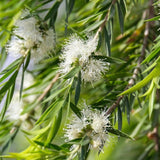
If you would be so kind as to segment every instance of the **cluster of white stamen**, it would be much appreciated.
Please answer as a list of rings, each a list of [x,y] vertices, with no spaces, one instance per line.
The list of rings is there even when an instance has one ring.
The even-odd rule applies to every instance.
[[[82,80],[85,82],[93,82],[100,79],[101,78],[101,74],[105,72],[108,68],[108,64],[100,60],[98,60],[94,59],[90,56],[97,51],[96,50],[98,44],[98,40],[92,37],[91,37],[87,40],[83,40],[78,37],[79,36],[73,35],[66,43],[63,49],[63,55],[62,53],[61,58],[62,62],[60,64],[60,71],[62,74],[66,74],[76,65],[77,65],[81,66],[82,70],[81,69]]]
[[[6,118],[10,121],[16,123],[17,125],[21,125],[22,123],[22,128],[29,129],[31,127],[29,123],[26,122],[27,119],[29,115],[26,113],[27,114],[22,114],[22,113],[24,110],[24,106],[28,103],[32,103],[35,99],[35,95],[30,95],[20,99],[20,96],[18,91],[15,91],[14,95],[13,96],[12,100],[6,112]],[[24,76],[24,83],[23,88],[25,89],[31,86],[32,84],[33,86],[34,81],[33,76],[31,74],[27,73]],[[20,77],[18,77],[17,82],[20,83]],[[26,93],[30,94],[29,90],[27,93],[27,91],[24,93]],[[32,90],[30,90],[30,91],[34,91]]]
[[[27,117],[27,114],[25,114],[21,115],[21,114],[23,110],[23,105],[24,105],[22,100],[19,99],[19,94],[17,91],[14,95],[12,100],[10,104],[8,110],[7,108],[6,116],[9,121],[25,121]]]
[[[83,109],[81,113],[82,113],[82,115],[81,120],[79,117],[75,116],[74,117],[70,124],[68,125],[66,130],[65,137],[67,137],[68,140],[71,140],[84,137],[85,136],[89,136],[89,137],[91,140],[91,146],[94,148],[102,149],[101,148],[108,139],[108,133],[106,129],[106,127],[108,127],[110,126],[110,122],[108,118],[109,117],[105,115],[105,112],[101,112],[96,110],[91,110],[87,108],[88,109]]]
[[[26,56],[26,55],[30,50],[31,56],[32,58],[37,61],[41,59],[47,55],[47,54],[53,50],[55,42],[55,37],[54,33],[52,29],[47,29],[47,27],[41,27],[45,24],[39,23],[41,22],[34,17],[29,17],[31,18],[25,18],[21,19],[16,22],[14,31],[13,32],[14,35],[11,40],[7,47],[9,53],[13,55],[14,56],[23,55],[21,56]]]

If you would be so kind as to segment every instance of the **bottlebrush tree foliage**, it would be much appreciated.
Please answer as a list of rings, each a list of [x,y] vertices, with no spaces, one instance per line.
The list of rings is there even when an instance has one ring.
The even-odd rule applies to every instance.
[[[126,160],[130,159],[147,160],[159,159],[160,155],[160,60],[160,11],[160,1],[155,0],[32,0],[0,0],[0,7],[0,83],[0,159],[35,160],[90,160],[97,159],[104,160],[108,159],[113,160],[120,158]]]

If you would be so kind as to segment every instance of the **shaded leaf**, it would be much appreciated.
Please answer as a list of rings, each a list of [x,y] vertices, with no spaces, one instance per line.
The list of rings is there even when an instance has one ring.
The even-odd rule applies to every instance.
[[[156,96],[156,88],[154,87],[150,96],[149,97],[149,117],[150,119],[153,111],[155,98]]]
[[[134,139],[125,133],[119,130],[115,129],[111,127],[107,127],[106,130],[107,131],[113,134],[126,138],[132,139],[132,140]]]
[[[79,97],[80,97],[81,85],[81,72],[79,72],[78,79],[75,92],[75,105],[79,104],[78,103]]]
[[[80,118],[82,117],[81,113],[79,108],[72,103],[70,103],[70,106],[73,112]]]
[[[7,91],[11,86],[12,85],[14,84],[18,73],[18,71],[15,71],[14,73],[10,78],[0,90],[0,94],[1,94]]]
[[[10,103],[12,99],[15,87],[15,84],[13,84],[9,89],[7,95],[5,103],[2,110],[1,109],[0,119],[0,123],[3,119],[5,114]]]
[[[79,72],[81,68],[80,66],[77,66],[75,67],[68,72],[63,78],[66,79],[68,79],[74,76],[75,76],[75,74]]]
[[[119,20],[121,32],[122,34],[124,31],[124,16],[122,11],[121,6],[117,0],[118,13]]]
[[[158,62],[155,68],[150,72],[148,76],[146,76],[143,80],[139,82],[135,85],[129,89],[125,91],[120,94],[119,95],[119,96],[122,95],[131,93],[136,91],[137,90],[141,89],[143,87],[148,83],[155,77],[156,77],[160,76],[160,62]]]
[[[115,63],[119,64],[126,63],[126,62],[120,59],[114,57],[102,56],[97,55],[99,56],[96,55],[92,55],[92,57],[96,59],[105,61],[111,63]]]
[[[54,138],[56,135],[60,127],[62,118],[62,107],[57,114],[53,117],[52,121],[53,121],[51,126],[50,129],[49,133],[48,134],[47,139],[45,143],[46,144],[47,144],[51,143]]]
[[[13,62],[0,73],[0,75],[5,74],[6,73],[14,68],[16,69],[22,60],[22,58],[20,58],[18,59]]]
[[[122,128],[122,112],[120,106],[118,106],[118,129],[121,130]]]

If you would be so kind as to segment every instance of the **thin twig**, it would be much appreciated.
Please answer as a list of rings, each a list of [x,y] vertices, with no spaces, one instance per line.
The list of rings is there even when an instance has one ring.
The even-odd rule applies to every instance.
[[[151,22],[147,21],[149,22],[146,22],[144,34],[143,45],[141,52],[141,54],[138,60],[136,68],[134,69],[132,77],[129,82],[125,89],[126,90],[131,86],[133,86],[140,70],[140,66],[142,61],[144,60],[146,53],[146,49],[148,45],[148,41],[149,31],[151,27]],[[109,115],[110,114],[117,108],[124,96],[123,94],[122,96],[120,96],[112,106],[108,108],[107,113],[106,111],[106,115]],[[150,0],[149,4],[149,8],[144,12],[148,12],[148,18],[152,18],[153,16],[153,8],[152,3],[153,5],[153,0]]]
[[[155,149],[158,153],[159,149],[159,140],[158,129],[158,125],[152,130],[154,131],[149,132],[147,135],[147,137],[155,142]]]
[[[100,32],[102,32],[103,28],[104,28],[106,23],[108,20],[108,16],[112,6],[116,3],[117,0],[113,0],[111,4],[105,17],[103,23],[102,23],[97,31],[95,36],[94,39],[97,39]]]
[[[37,100],[39,102],[42,100],[51,89],[53,85],[58,79],[60,74],[58,73],[52,80],[51,82],[40,96]]]

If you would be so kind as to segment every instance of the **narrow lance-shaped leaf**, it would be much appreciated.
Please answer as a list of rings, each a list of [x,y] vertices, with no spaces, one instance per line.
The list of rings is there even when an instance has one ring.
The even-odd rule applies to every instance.
[[[143,87],[148,83],[155,77],[156,77],[160,76],[160,62],[158,62],[155,68],[150,72],[148,76],[147,76],[141,81],[134,86],[129,89],[125,91],[118,95],[121,96],[122,95],[131,93],[136,91],[137,90],[138,90]]]
[[[11,142],[12,144],[19,130],[19,128],[17,126],[14,132],[11,136],[7,143],[3,146],[1,150],[2,152],[2,153],[6,150],[9,145],[10,147]]]
[[[22,96],[23,87],[24,81],[24,73],[25,71],[24,66],[24,62],[22,65],[22,75],[21,79],[20,92],[20,100]]]
[[[50,19],[50,26],[52,26],[53,27],[56,20],[57,16],[58,9],[62,1],[57,0],[53,5],[52,7],[45,17],[45,21],[46,20]]]
[[[68,79],[74,76],[75,76],[75,74],[79,72],[81,68],[80,66],[78,66],[74,67],[74,68],[69,71],[71,72],[69,72],[62,78],[67,79]]]
[[[110,37],[109,37],[107,29],[104,27],[105,40],[108,52],[108,56],[110,57],[111,56],[111,52],[110,41]]]
[[[26,61],[22,63],[22,75],[21,79],[20,92],[20,100],[22,96],[23,86],[24,82],[24,78],[25,72],[28,66],[30,61],[31,54],[29,51],[27,55]]]
[[[137,126],[136,126],[131,135],[131,137],[135,137],[140,131],[142,127],[146,121],[147,115],[143,117],[142,116],[141,120]]]
[[[144,61],[142,62],[142,64],[151,61],[156,56],[159,54],[160,51],[160,44],[151,52]],[[157,61],[160,60],[160,57],[158,57]],[[160,42],[159,42],[160,43]]]
[[[68,84],[67,86],[61,89],[54,91],[53,94],[52,94],[47,98],[42,102],[45,103],[51,100],[64,91],[70,86]]]
[[[81,113],[79,108],[72,103],[70,103],[70,106],[73,112],[80,118],[82,117]]]
[[[52,141],[56,135],[60,127],[62,118],[62,108],[61,108],[58,113],[58,114],[53,117],[52,122],[49,133],[48,134],[47,141],[46,139],[45,145],[46,145],[52,142]]]
[[[130,123],[130,114],[131,108],[127,95],[125,98],[126,107],[127,113],[127,119],[129,125]],[[130,96],[131,96],[131,95],[130,94]]]
[[[27,55],[26,61],[24,65],[24,72],[26,70],[29,64],[31,56],[31,55],[30,51]]]
[[[142,95],[138,97],[144,97],[150,95],[152,92],[155,84],[154,83],[154,79],[156,78],[153,78],[153,79],[148,90]]]
[[[121,130],[122,126],[122,112],[120,106],[118,106],[118,129]]]
[[[148,155],[154,147],[154,143],[152,143],[146,147],[144,151],[142,151],[142,153],[138,158],[138,160],[142,160],[147,159]],[[157,159],[158,160],[159,158],[158,156],[155,160]]]
[[[56,115],[58,111],[62,108],[64,101],[63,100],[59,100],[55,102],[49,106],[39,119],[39,120],[35,123],[39,125],[45,121],[50,113],[52,113],[52,116]]]
[[[7,95],[5,103],[0,115],[0,121],[2,121],[6,112],[7,109],[12,99],[14,91],[15,85],[14,83],[9,89]]]
[[[19,64],[22,60],[22,58],[20,58],[18,59],[13,62],[0,73],[0,75],[4,74],[13,69],[13,68],[17,68]]]
[[[86,138],[82,139],[82,143],[81,150],[79,156],[79,160],[86,160],[88,156],[89,152],[89,145],[90,139],[88,137],[84,137]]]
[[[7,72],[0,78],[0,82],[1,82],[11,75],[14,71],[15,71],[16,67],[13,67],[12,69]]]
[[[67,32],[68,22],[68,18],[73,8],[75,1],[76,0],[69,0],[69,3],[68,0],[65,0],[66,4],[66,16],[65,23],[66,21],[65,28],[65,35]]]
[[[118,1],[117,0],[118,13],[120,26],[121,32],[122,34],[124,31],[124,17],[123,13],[121,9],[121,7]]]
[[[43,147],[47,147],[47,148],[59,151],[63,149],[59,146],[55,144],[52,144],[50,143],[46,145],[42,142],[35,140],[34,142],[39,145]]]
[[[126,13],[126,5],[124,0],[120,0],[120,3],[121,9],[123,13],[124,16]]]
[[[79,97],[80,97],[81,85],[81,72],[79,72],[78,79],[75,92],[75,105],[79,104],[78,103]]]
[[[7,91],[11,86],[12,85],[14,84],[18,73],[18,71],[15,71],[13,75],[11,77],[0,90],[0,94],[1,94]]]
[[[96,55],[92,55],[93,58],[104,61],[111,63],[115,63],[119,64],[126,63],[125,61],[114,57],[102,56],[97,55],[99,56]]]
[[[111,127],[107,127],[106,130],[107,131],[111,133],[122,137],[127,138],[134,140],[134,139],[125,133],[119,130],[115,129]]]
[[[150,96],[149,97],[149,117],[150,119],[153,111],[154,106],[154,102],[156,94],[156,88],[154,87]]]

